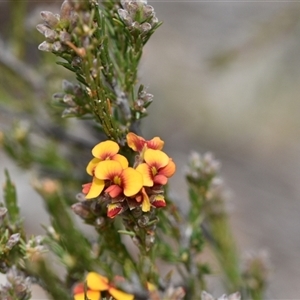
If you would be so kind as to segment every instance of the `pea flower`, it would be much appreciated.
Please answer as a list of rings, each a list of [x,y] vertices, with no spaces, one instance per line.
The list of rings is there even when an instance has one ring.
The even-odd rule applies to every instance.
[[[95,198],[100,195],[105,185],[104,181],[94,176],[94,171],[97,165],[101,162],[110,160],[118,162],[121,164],[122,168],[128,168],[128,163],[127,158],[117,153],[120,149],[119,145],[115,142],[108,140],[98,144],[92,149],[92,153],[94,157],[88,164],[86,170],[89,175],[93,176],[92,182],[83,185],[82,192],[86,195],[86,199],[90,199]]]
[[[152,187],[154,184],[161,185],[165,185],[170,177],[175,173],[176,168],[175,164],[172,159],[168,157],[165,153],[159,150],[147,149],[144,154],[144,162],[137,166],[136,170],[140,172],[143,176],[144,186]]]
[[[128,167],[128,162],[126,158],[118,153],[120,148],[118,144],[117,143],[113,141],[107,140],[108,141],[101,142],[96,145],[92,150],[92,153],[94,157],[89,163],[87,166],[86,170],[88,174],[94,176],[93,172],[95,168],[100,161],[111,160],[118,161],[124,168]]]
[[[89,272],[86,277],[86,284],[87,288],[85,294],[85,288],[84,283],[79,283],[73,288],[73,292],[74,300],[85,300],[87,296],[88,300],[101,300],[101,293],[105,293],[110,296],[117,300],[134,300],[134,295],[129,294],[115,288],[114,284],[109,282],[108,278],[105,277],[95,272]]]
[[[141,174],[136,170],[130,167],[124,169],[120,163],[116,161],[104,161],[97,164],[95,171],[95,176],[97,179],[105,181],[106,180],[110,181],[109,187],[105,189],[105,192],[109,194],[111,198],[115,198],[123,194],[128,197],[132,196],[138,193],[141,188],[142,188],[143,184],[143,178]]]
[[[151,149],[160,150],[163,148],[164,144],[164,143],[159,137],[155,137],[152,139],[147,141],[144,138],[137,135],[131,132],[129,132],[126,137],[128,146],[133,150],[141,153],[144,150],[149,148]]]

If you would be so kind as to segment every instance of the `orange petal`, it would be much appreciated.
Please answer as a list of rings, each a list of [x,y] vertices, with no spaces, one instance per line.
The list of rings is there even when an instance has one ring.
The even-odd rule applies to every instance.
[[[95,177],[93,177],[93,180],[89,190],[86,196],[85,197],[86,199],[90,199],[95,198],[99,196],[103,190],[105,185],[104,181]]]
[[[89,272],[87,275],[86,280],[88,288],[95,291],[104,291],[109,289],[109,282],[107,278],[95,272]]]
[[[124,156],[119,154],[115,154],[111,159],[115,161],[117,161],[121,164],[123,169],[127,168],[129,163],[128,162],[127,158]]]
[[[158,208],[161,207],[165,207],[166,205],[166,203],[164,197],[162,195],[158,195],[156,196],[155,196],[154,200],[152,200],[151,204],[156,207]]]
[[[155,178],[153,180],[155,184],[161,185],[165,185],[167,184],[168,178],[166,176],[159,174],[153,177]]]
[[[92,183],[92,182],[84,184],[82,186],[82,193],[86,195],[90,190]]]
[[[97,144],[92,150],[92,153],[94,157],[101,159],[99,160],[104,160],[108,159],[119,152],[119,146],[116,142],[109,140]]]
[[[115,176],[119,176],[122,172],[123,169],[121,164],[119,162],[111,160],[105,160],[107,161],[103,161],[99,162],[95,169],[95,175],[98,179],[107,180],[113,180]]]
[[[146,141],[141,137],[131,132],[129,132],[126,137],[128,146],[132,149],[132,150],[141,152],[144,146]]]
[[[170,177],[174,174],[176,170],[176,166],[172,159],[170,158],[169,162],[165,167],[160,169],[159,171],[159,175],[160,174],[164,175],[169,178]]]
[[[164,145],[164,141],[163,141],[158,137],[154,137],[154,138],[148,141],[147,142],[147,147],[153,149],[157,150],[161,150],[162,149]]]
[[[82,282],[78,283],[73,287],[73,294],[85,293],[84,292],[84,283]]]
[[[168,164],[170,159],[169,158],[165,153],[159,150],[147,149],[144,154],[144,159],[147,164],[152,167],[153,166],[157,168],[155,169],[159,169],[164,167]]]
[[[104,191],[110,195],[110,197],[115,198],[119,196],[123,191],[121,187],[118,185],[114,184],[110,186]]]
[[[88,164],[86,168],[86,172],[90,175],[93,176],[93,173],[94,169],[96,166],[101,160],[97,158],[93,158]]]
[[[151,207],[149,198],[144,188],[142,190],[143,199],[142,206],[142,210],[143,212],[147,212],[151,210],[150,209]]]
[[[101,298],[101,296],[100,291],[96,291],[88,290],[86,293],[87,299],[92,300],[100,300]],[[86,298],[84,294],[84,291],[83,293],[75,294],[74,296],[74,300],[85,300]]]
[[[147,186],[149,187],[153,186],[153,182],[151,168],[145,163],[141,163],[143,164],[138,165],[136,169],[136,170],[142,174],[143,180],[143,186]]]
[[[113,287],[110,287],[109,292],[116,300],[132,300],[134,299],[134,295],[128,294]]]
[[[107,215],[109,218],[113,218],[115,217],[122,212],[123,212],[124,208],[122,204],[120,203],[112,203],[107,206]]]
[[[142,187],[143,185],[143,178],[141,174],[133,168],[129,167],[129,168],[123,170],[121,177],[123,189],[124,191],[124,195],[129,197],[134,195],[138,193]]]

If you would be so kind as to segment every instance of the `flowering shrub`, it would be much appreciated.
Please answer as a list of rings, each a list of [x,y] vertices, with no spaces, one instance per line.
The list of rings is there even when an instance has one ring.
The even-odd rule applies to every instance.
[[[51,226],[45,226],[45,236],[26,237],[17,202],[16,190],[7,171],[4,189],[4,202],[0,207],[0,271],[7,274],[7,283],[0,288],[0,299],[31,299],[30,282],[39,284],[52,299],[96,300],[103,299],[127,300],[136,299],[169,300],[192,299],[213,300],[213,296],[204,291],[209,287],[206,282],[207,276],[216,272],[202,254],[208,246],[218,263],[224,289],[231,294],[218,299],[240,300],[242,295],[246,299],[262,299],[268,274],[264,259],[255,257],[247,263],[245,269],[241,269],[235,243],[228,224],[223,183],[219,176],[219,164],[211,154],[200,155],[193,152],[188,162],[185,176],[188,185],[189,205],[186,212],[182,212],[168,192],[168,182],[176,170],[176,163],[163,150],[164,142],[158,137],[147,140],[140,133],[140,121],[147,116],[147,109],[154,97],[139,83],[138,68],[144,46],[160,25],[153,8],[144,0],[103,1],[100,6],[96,0],[64,0],[59,15],[46,11],[40,13],[44,23],[37,25],[37,29],[46,39],[38,46],[41,51],[50,52],[59,58],[58,63],[74,75],[78,82],[63,81],[63,92],[54,94],[52,104],[59,107],[63,119],[74,117],[81,119],[91,132],[96,132],[97,143],[94,147],[71,139],[60,122],[56,138],[63,132],[61,139],[51,144],[35,143],[28,127],[17,127],[0,136],[4,148],[21,166],[29,168],[39,165],[39,179],[34,181],[34,187],[45,201],[45,206],[51,218]],[[94,238],[87,237],[78,229],[73,220],[74,213],[95,230]],[[56,257],[64,272],[57,273],[49,261],[48,252]],[[82,162],[91,150],[93,158],[87,163],[86,171],[74,163],[75,157]],[[162,263],[172,271],[167,272]]]

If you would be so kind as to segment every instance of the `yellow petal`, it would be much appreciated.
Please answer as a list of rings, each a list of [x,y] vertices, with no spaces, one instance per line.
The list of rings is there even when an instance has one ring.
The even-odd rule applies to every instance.
[[[116,155],[112,156],[112,160],[117,161],[121,164],[123,169],[127,168],[129,163],[128,162],[127,158],[125,156],[118,154],[114,154]]]
[[[128,294],[113,287],[110,287],[109,292],[116,300],[132,300],[134,299],[134,295]]]
[[[151,210],[150,209],[151,207],[149,198],[144,188],[143,187],[142,192],[143,196],[142,209],[143,212],[147,212]]]
[[[108,159],[112,156],[118,153],[119,149],[119,145],[116,142],[109,140],[97,144],[92,150],[92,153],[94,157],[101,159],[99,160],[104,160]]]
[[[119,176],[122,172],[123,169],[121,164],[119,162],[111,160],[105,160],[107,161],[103,161],[99,162],[95,169],[95,175],[98,179],[107,180],[113,180],[115,176]]]
[[[96,291],[88,290],[86,294],[87,298],[90,300],[100,300],[101,298],[100,291]],[[74,300],[84,300],[86,299],[84,293],[78,293],[80,294],[75,294],[74,296]]]
[[[145,163],[141,163],[143,164],[138,165],[136,169],[136,170],[142,174],[143,180],[143,186],[145,186],[149,187],[153,186],[153,182],[151,170],[149,166]]]
[[[158,169],[165,167],[169,162],[170,159],[169,158],[165,153],[159,150],[147,149],[144,154],[144,159],[146,163],[150,166],[155,166],[157,170]]]
[[[141,174],[133,168],[129,167],[129,168],[123,170],[121,177],[122,181],[123,191],[124,195],[129,197],[134,195],[138,193],[141,189],[143,185],[143,178]]]
[[[95,177],[93,177],[93,180],[90,189],[88,193],[85,197],[86,199],[90,199],[95,198],[99,196],[103,190],[105,185],[104,181]]]
[[[128,146],[133,150],[136,151],[142,151],[143,148],[145,143],[145,140],[141,137],[131,132],[129,132],[126,137]]]
[[[172,159],[170,157],[169,163],[164,167],[159,170],[159,174],[163,175],[169,178],[170,177],[174,174],[176,170],[176,166]]]
[[[109,282],[107,278],[95,272],[89,272],[87,275],[86,280],[88,288],[95,291],[104,291],[109,289]]]
[[[86,172],[90,175],[93,176],[93,173],[94,169],[96,166],[100,161],[101,160],[97,158],[93,158],[88,164],[86,168]]]
[[[158,137],[154,137],[154,138],[148,141],[147,142],[148,149],[149,148],[157,150],[161,150],[162,149],[164,145],[164,141],[163,141]]]

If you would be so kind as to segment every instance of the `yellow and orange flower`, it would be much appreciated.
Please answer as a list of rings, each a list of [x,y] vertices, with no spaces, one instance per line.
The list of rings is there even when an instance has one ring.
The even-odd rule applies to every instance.
[[[104,180],[100,179],[95,176],[95,169],[100,162],[111,161],[115,161],[119,163],[123,168],[127,168],[129,164],[127,158],[117,153],[120,148],[118,144],[113,141],[108,140],[98,144],[92,149],[92,153],[94,157],[87,166],[86,170],[89,175],[93,176],[92,182],[83,185],[82,192],[86,195],[86,199],[90,199],[98,197],[104,189],[105,184]]]
[[[96,166],[95,171],[95,177],[100,180],[106,180],[110,182],[109,187],[105,189],[105,192],[109,194],[113,199],[123,194],[128,197],[131,197],[139,192],[143,185],[143,178],[141,174],[133,168],[129,167],[124,169],[120,163],[116,161],[102,161]]]
[[[87,288],[85,293],[84,283],[79,283],[73,288],[73,292],[74,300],[85,300],[87,296],[89,300],[101,300],[101,292],[104,293],[106,292],[109,295],[113,297],[117,300],[134,300],[134,295],[126,293],[122,291],[115,288],[114,284],[110,283],[107,278],[99,274],[94,272],[89,272],[86,277],[86,286]]]
[[[93,176],[94,174],[93,175],[94,170],[98,163],[102,161],[111,160],[118,161],[123,167],[124,168],[128,167],[128,160],[122,155],[118,154],[120,148],[118,144],[117,143],[113,141],[107,140],[108,141],[101,142],[96,145],[92,150],[92,153],[94,157],[89,163],[87,166],[86,170],[89,175]]]
[[[142,152],[144,150],[149,148],[152,149],[156,150],[160,150],[163,148],[164,142],[158,137],[154,137],[153,139],[149,140],[145,140],[144,138],[137,135],[131,132],[129,132],[126,137],[128,146],[133,150],[138,152]]]
[[[152,187],[155,184],[161,185],[165,185],[170,177],[175,173],[176,168],[175,164],[172,159],[168,157],[168,155],[163,152],[159,150],[147,149],[144,154],[144,159],[145,163],[143,163],[137,166],[136,170],[140,172],[143,176],[143,180],[144,186]]]

